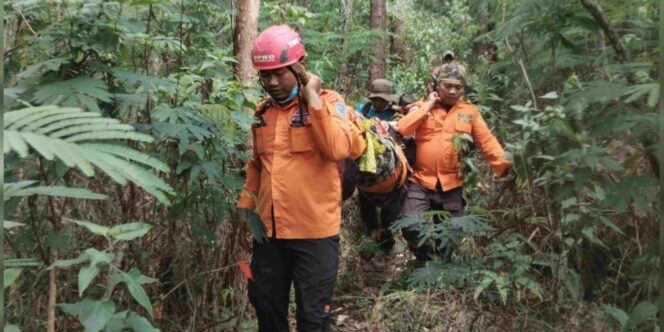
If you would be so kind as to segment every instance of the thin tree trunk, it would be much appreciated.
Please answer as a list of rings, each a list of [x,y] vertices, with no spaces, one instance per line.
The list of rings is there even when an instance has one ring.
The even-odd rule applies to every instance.
[[[372,62],[370,68],[370,80],[372,80],[385,77],[386,61],[386,44],[385,40],[386,30],[386,21],[387,13],[385,0],[371,0],[371,29],[380,33],[380,36],[374,41]]]
[[[531,96],[531,100],[535,109],[537,109],[537,99],[533,87],[531,83],[528,75],[527,70],[522,59],[518,55],[518,51],[515,51],[513,47],[510,44],[508,39],[505,39],[506,45],[511,53],[513,54],[520,68],[525,82],[530,92]]]
[[[236,17],[233,42],[234,54],[238,62],[235,64],[235,71],[238,78],[247,86],[254,87],[256,83],[255,81],[256,73],[251,60],[251,50],[257,34],[260,4],[260,0],[236,0],[236,5],[238,9],[238,13]]]
[[[48,313],[47,324],[47,332],[56,332],[55,325],[55,315],[57,300],[57,277],[56,273],[57,269],[53,268],[50,272],[49,277],[49,283],[48,304],[47,309]],[[53,258],[54,263],[57,259],[57,251],[56,251]]]
[[[609,20],[600,4],[593,0],[580,0],[581,3],[595,20],[605,34],[613,48],[616,54],[617,60],[621,63],[626,63],[630,61],[630,57],[615,28],[611,25]],[[653,171],[658,179],[661,175],[659,172],[660,168],[660,162],[657,153],[657,147],[659,143],[656,137],[646,136],[641,136],[639,140],[643,147],[644,151]],[[628,72],[624,74],[627,82],[631,85],[638,83],[633,72]]]
[[[396,13],[393,17],[392,25],[394,37],[393,36],[390,53],[395,54],[401,59],[403,64],[407,65],[408,63],[406,37],[406,27],[405,23],[408,19],[407,1],[399,0],[396,4]]]
[[[349,68],[350,58],[348,52],[348,38],[343,38],[341,55],[347,58],[342,63],[338,78],[342,82],[341,87],[341,94],[347,94],[351,92],[347,90],[344,90],[350,87],[351,80],[350,82]],[[352,27],[352,20],[353,0],[342,0],[343,6],[342,10],[343,26],[343,36],[348,36]]]
[[[628,61],[628,55],[626,49],[617,32],[611,25],[601,5],[597,2],[593,0],[579,0],[585,9],[589,12],[596,22],[605,33],[614,49],[619,62],[624,63]]]
[[[605,53],[607,48],[606,41],[606,37],[604,32],[603,31],[599,31],[599,47],[602,53]],[[611,75],[607,69],[608,65],[608,59],[604,58],[601,71],[604,78],[604,79],[609,80],[611,79]]]

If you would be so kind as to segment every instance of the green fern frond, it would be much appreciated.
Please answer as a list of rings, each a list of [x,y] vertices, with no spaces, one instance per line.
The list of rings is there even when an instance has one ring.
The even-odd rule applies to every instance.
[[[19,193],[24,189],[28,187],[37,182],[38,181],[34,181],[30,180],[28,181],[21,181],[13,183],[5,183],[4,186],[4,200],[7,201],[10,197],[20,196]]]
[[[99,117],[95,118],[79,118],[65,119],[48,125],[37,129],[34,131],[41,134],[45,134],[65,128],[73,126],[82,125],[105,124],[116,124],[121,122],[115,119]]]
[[[4,136],[4,154],[6,154],[13,150],[17,151],[21,157],[27,157],[29,148],[26,142],[20,137],[16,134],[11,134],[5,131]]]
[[[93,154],[97,161],[101,162],[105,167],[127,179],[132,181],[157,198],[164,204],[168,205],[169,201],[165,194],[174,194],[173,189],[162,179],[153,173],[128,161],[90,147],[84,146],[82,148],[89,154]]]
[[[45,126],[50,124],[59,123],[67,119],[72,119],[83,118],[83,120],[87,119],[96,118],[100,118],[100,114],[91,112],[71,112],[63,114],[52,114],[58,112],[53,112],[39,119],[33,120],[29,123],[22,127],[17,126],[10,129],[19,129],[23,131],[34,131]]]
[[[128,179],[123,175],[121,170],[117,169],[113,164],[110,164],[100,158],[96,152],[97,151],[88,151],[88,155],[87,153],[86,156],[90,162],[100,169],[107,175],[112,179],[119,184],[124,186],[128,183]]]
[[[88,77],[77,77],[72,79],[64,81],[60,81],[38,86],[32,101],[38,104],[60,104],[64,106],[75,106],[80,102],[92,110],[98,111],[96,99],[110,103],[111,97],[105,82],[99,79]]]
[[[44,117],[43,113],[50,113],[56,111],[60,111],[63,113],[84,113],[76,108],[59,108],[50,105],[48,106],[44,106],[28,108],[17,111],[8,112],[4,114],[4,128],[9,129],[17,129],[25,125],[40,119]]]
[[[87,133],[78,134],[67,138],[66,141],[70,142],[74,142],[95,140],[118,139],[126,139],[145,142],[149,143],[155,140],[153,137],[149,135],[132,131],[124,131],[110,130],[101,132]]]
[[[118,123],[103,123],[101,124],[88,124],[76,126],[69,127],[50,134],[49,136],[54,137],[61,138],[72,135],[79,134],[86,132],[96,132],[113,130],[114,131],[133,131],[134,127],[130,125],[126,124]]]
[[[163,172],[169,172],[170,170],[167,164],[158,159],[126,146],[106,144],[97,144],[89,143],[84,146],[115,155],[119,157],[124,157],[131,160],[151,167]]]
[[[30,148],[47,160],[60,159],[67,167],[76,167],[87,176],[95,175],[94,166],[100,169],[116,182],[125,186],[128,181],[132,181],[165,204],[169,204],[168,195],[174,195],[174,191],[164,180],[143,166],[147,166],[165,172],[169,171],[168,165],[149,155],[125,146],[110,144],[106,142],[131,140],[151,143],[154,139],[152,136],[135,131],[134,127],[116,120],[101,117],[99,113],[85,112],[78,108],[64,108],[56,106],[44,106],[40,107],[32,107],[5,113],[5,138],[3,150],[5,154],[15,151],[22,157],[27,157],[30,153]],[[56,192],[68,197],[76,197],[77,193],[60,190]],[[49,194],[49,191],[34,192],[34,193]],[[92,197],[86,194],[80,194],[86,197]]]
[[[4,200],[6,201],[13,197],[19,197],[35,195],[40,195],[86,199],[105,199],[106,195],[95,193],[83,188],[74,188],[58,186],[31,186],[38,181],[21,181],[14,183],[4,183]]]

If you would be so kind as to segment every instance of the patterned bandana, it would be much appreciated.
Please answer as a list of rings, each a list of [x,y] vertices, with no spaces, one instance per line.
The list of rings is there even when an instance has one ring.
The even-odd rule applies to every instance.
[[[457,84],[461,84],[466,85],[465,72],[466,72],[465,67],[456,62],[452,62],[443,65],[440,67],[435,76],[435,80],[439,82],[445,82]]]

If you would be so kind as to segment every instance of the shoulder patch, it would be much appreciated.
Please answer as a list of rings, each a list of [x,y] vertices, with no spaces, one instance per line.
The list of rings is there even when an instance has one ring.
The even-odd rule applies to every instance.
[[[345,118],[346,116],[346,107],[343,103],[339,102],[336,103],[336,108],[341,118]]]
[[[321,98],[322,99],[328,102],[333,103],[338,102],[345,103],[345,101],[343,97],[337,92],[333,90],[323,89],[320,94]]]

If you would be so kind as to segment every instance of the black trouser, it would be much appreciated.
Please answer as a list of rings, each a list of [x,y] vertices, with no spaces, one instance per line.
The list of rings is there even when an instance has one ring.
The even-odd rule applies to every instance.
[[[399,218],[401,208],[405,195],[405,187],[386,195],[369,194],[360,192],[359,197],[359,204],[362,221],[364,223],[367,235],[369,235],[376,230],[380,230],[379,246],[382,251],[387,252],[391,250],[395,243],[393,236],[389,229],[392,223]],[[377,212],[377,208],[381,208],[380,217],[380,224],[378,223]]]
[[[296,313],[298,331],[330,331],[330,309],[332,297],[337,275],[339,251],[339,235],[327,238],[319,239],[285,240],[281,239],[270,239],[265,243],[261,244],[254,241],[251,268],[254,280],[248,284],[249,297],[256,310],[259,326],[259,331],[289,331],[288,316],[289,298],[291,283],[294,284],[297,308]]]
[[[420,214],[424,212],[434,210],[439,211],[443,210],[450,213],[455,217],[463,216],[463,196],[461,187],[447,191],[443,191],[439,183],[436,187],[436,190],[430,190],[415,182],[409,182],[406,195],[401,213],[401,218],[407,217]],[[406,228],[401,230],[404,237],[408,242],[411,250],[419,260],[428,260],[431,253],[435,253],[445,261],[450,261],[455,245],[449,242],[441,248],[439,240],[435,248],[433,248],[428,241],[418,246],[420,231]],[[439,218],[433,221],[439,223]]]

